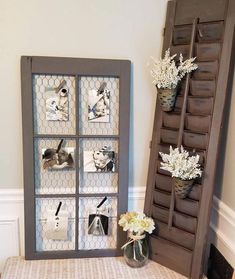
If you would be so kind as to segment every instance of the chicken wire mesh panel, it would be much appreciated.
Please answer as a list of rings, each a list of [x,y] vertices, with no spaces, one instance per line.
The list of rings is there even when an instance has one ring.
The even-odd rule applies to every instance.
[[[54,251],[75,250],[75,198],[66,198],[68,199],[62,198],[36,198],[36,251]],[[61,237],[60,233],[64,233],[60,231],[58,236],[58,231],[55,232],[55,236],[53,238],[53,232],[48,224],[50,219],[51,213],[56,213],[60,202],[63,203],[57,216],[60,216],[60,211],[62,215],[66,213],[68,218],[67,229],[65,233],[67,235]]]
[[[111,77],[96,77],[82,76],[80,80],[80,89],[79,112],[79,117],[80,133],[84,135],[119,135],[119,78]],[[104,90],[99,90],[105,84]]]
[[[80,250],[106,249],[115,249],[117,244],[117,198],[109,197],[107,199],[100,209],[99,213],[103,215],[102,210],[108,215],[108,226],[107,235],[95,235],[91,233],[88,233],[90,224],[89,223],[89,214],[95,213],[96,208],[103,199],[103,198],[90,198],[84,197],[79,199],[79,225],[78,246]]]
[[[79,181],[79,193],[118,193],[118,140],[114,140],[109,138],[103,138],[101,139],[81,139],[79,143],[79,162],[80,166]],[[113,167],[111,171],[106,168],[108,160],[110,160],[108,156],[104,157],[101,150],[105,150],[105,148],[114,154],[114,159],[112,159]],[[97,171],[96,165],[101,160],[104,164],[103,163],[104,168],[102,170],[98,167]],[[94,158],[94,153],[96,157]]]
[[[71,194],[75,193],[76,185],[75,155],[76,149],[76,144],[75,140],[69,139],[64,139],[61,148],[62,152],[66,152],[65,154],[63,153],[60,161],[58,162],[53,158],[55,150],[57,149],[61,139],[35,139],[34,145],[35,169],[35,190],[36,194]],[[46,152],[49,153],[49,158],[47,157],[43,159],[43,156],[45,156]],[[57,163],[62,163],[58,166]]]
[[[33,75],[33,98],[34,120],[34,132],[38,134],[76,134],[76,123],[75,86],[76,82],[75,77],[71,76],[51,75]]]

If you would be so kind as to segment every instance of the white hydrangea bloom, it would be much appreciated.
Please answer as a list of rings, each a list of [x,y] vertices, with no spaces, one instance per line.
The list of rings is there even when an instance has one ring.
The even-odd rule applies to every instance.
[[[199,159],[199,155],[193,156],[189,156],[189,153],[185,150],[184,149],[182,145],[180,149],[178,148],[173,149],[171,145],[170,148],[170,152],[171,153],[167,154],[160,152],[159,153],[162,158],[161,166],[160,168],[164,170],[169,171],[172,175],[172,177],[176,177],[181,179],[184,180],[189,180],[194,179],[201,176],[202,172],[200,168]]]
[[[128,212],[126,213],[121,215],[119,222],[119,225],[124,228],[122,229],[125,231],[127,231],[135,235],[141,235],[145,233],[145,232],[152,233],[152,232],[155,228],[154,222],[152,218],[146,217],[147,216],[143,213],[132,212]]]
[[[153,83],[159,88],[171,89],[176,88],[177,85],[180,80],[188,73],[189,73],[194,70],[198,67],[195,63],[193,63],[196,58],[196,57],[188,59],[184,61],[183,62],[183,58],[182,54],[180,54],[179,59],[179,65],[176,65],[174,58],[178,55],[176,54],[170,56],[170,49],[168,49],[165,53],[165,55],[163,59],[161,58],[157,60],[153,58],[153,67],[151,71],[150,72],[153,78]]]

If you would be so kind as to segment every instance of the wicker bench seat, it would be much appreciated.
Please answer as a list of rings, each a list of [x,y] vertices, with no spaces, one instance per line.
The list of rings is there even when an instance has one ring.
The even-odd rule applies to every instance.
[[[131,268],[126,265],[122,257],[114,258],[100,258],[78,259],[48,260],[25,261],[23,257],[11,257],[6,262],[1,279],[133,279],[185,279],[185,277],[178,274],[152,261],[142,268],[136,269]]]

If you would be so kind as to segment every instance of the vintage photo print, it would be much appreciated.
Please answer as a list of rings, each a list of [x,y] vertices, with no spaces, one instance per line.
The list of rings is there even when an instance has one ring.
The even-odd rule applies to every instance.
[[[110,205],[105,201],[108,201],[107,197],[104,197],[102,201],[98,204],[96,208],[93,208],[89,210],[90,212],[88,219],[88,234],[94,235],[95,236],[99,236],[108,235],[109,219],[109,215]]]
[[[89,214],[88,223],[88,234],[91,234],[97,236],[108,235],[108,231],[109,217],[103,214],[101,214],[98,210],[97,213],[91,214]]]
[[[61,148],[63,141],[64,140],[61,140],[57,148],[58,149],[52,148],[43,148],[42,151],[42,166],[44,170],[49,169],[56,169],[73,168],[74,166],[74,156],[75,148],[71,147],[69,147]]]
[[[68,97],[69,90],[67,86],[66,87],[66,82],[64,79],[58,87],[46,92],[47,97],[46,100],[46,120],[51,121],[67,121],[69,120],[69,116],[68,111],[69,110]]]
[[[84,151],[83,154],[84,172],[114,172],[115,170],[115,152],[111,150],[110,149],[109,147],[105,146],[100,150],[98,151]]]
[[[88,92],[88,122],[110,122],[110,91],[106,89],[102,90],[97,90],[93,89]]]

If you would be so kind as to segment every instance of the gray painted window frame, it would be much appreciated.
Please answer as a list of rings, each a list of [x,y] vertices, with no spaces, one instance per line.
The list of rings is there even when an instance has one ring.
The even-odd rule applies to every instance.
[[[34,115],[33,110],[32,78],[34,74],[72,75],[76,77],[83,76],[106,76],[119,78],[119,135],[91,135],[87,136],[79,135],[78,125],[76,125],[76,134],[68,137],[73,138],[78,142],[82,138],[112,138],[118,140],[119,146],[118,187],[118,193],[108,195],[117,197],[118,202],[117,211],[117,218],[121,214],[127,211],[128,197],[129,152],[129,136],[130,114],[130,82],[131,62],[128,60],[91,59],[83,58],[40,57],[35,56],[21,56],[21,79],[22,101],[23,151],[24,179],[24,190],[25,228],[25,258],[29,260],[38,259],[73,258],[111,256],[120,256],[122,253],[121,247],[124,243],[126,239],[126,235],[118,225],[117,232],[117,245],[116,249],[82,250],[78,250],[78,214],[76,211],[76,221],[75,250],[63,251],[50,251],[36,252],[36,246],[35,223],[35,201],[36,197],[76,197],[76,206],[81,195],[78,190],[78,176],[76,179],[76,194],[55,194],[41,195],[35,194],[34,167],[34,139],[41,137],[59,138],[61,135],[38,135],[34,133],[33,120]],[[99,197],[102,194],[91,194],[91,196]],[[78,86],[76,86],[76,97],[79,93]],[[76,120],[78,124],[78,112],[77,113]],[[79,98],[75,98],[77,103]]]

